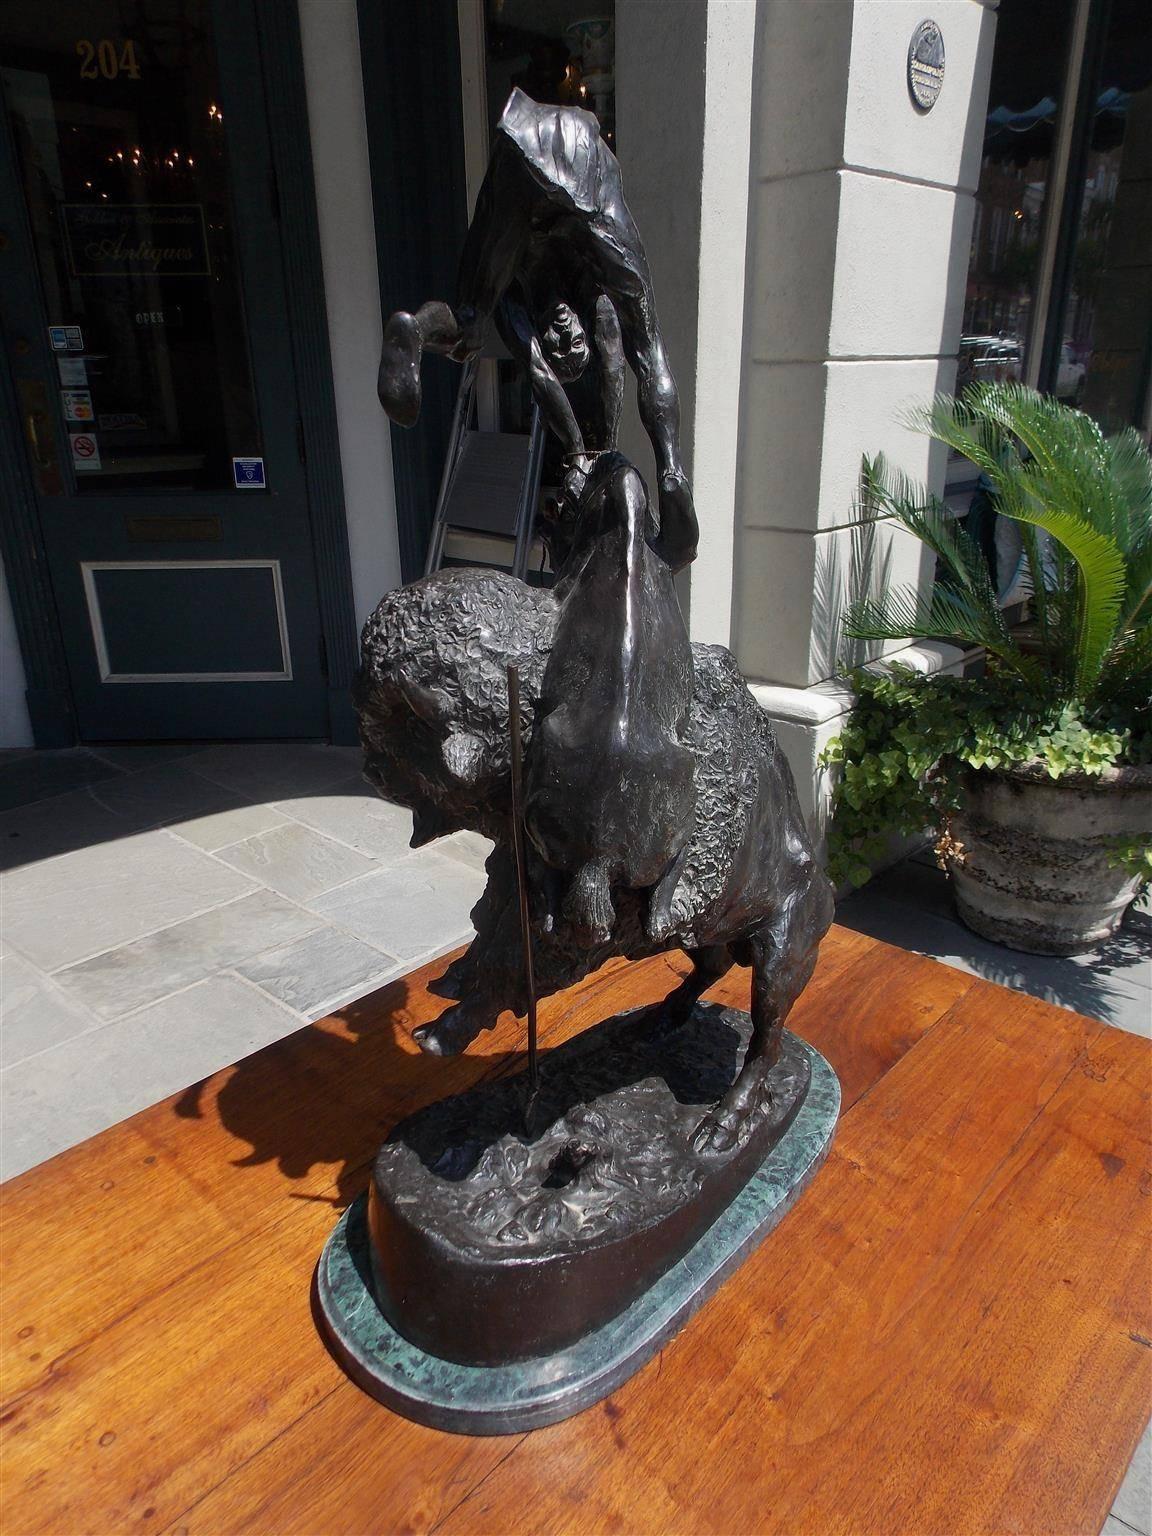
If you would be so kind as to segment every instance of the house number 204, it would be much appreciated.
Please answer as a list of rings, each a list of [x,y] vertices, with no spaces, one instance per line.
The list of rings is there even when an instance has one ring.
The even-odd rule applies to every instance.
[[[122,74],[134,80],[140,79],[140,69],[134,41],[129,39],[120,44],[107,38],[95,41],[84,39],[76,41],[75,50],[81,60],[79,73],[81,78],[90,79],[100,77],[112,81]]]

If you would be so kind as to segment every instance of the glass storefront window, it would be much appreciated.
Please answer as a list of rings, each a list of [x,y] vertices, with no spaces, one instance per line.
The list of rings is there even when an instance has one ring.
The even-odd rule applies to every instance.
[[[1076,198],[1076,218],[1067,255],[1065,288],[1054,322],[1045,384],[1057,394],[1091,413],[1108,433],[1141,421],[1152,362],[1152,63],[1152,33],[1146,4],[1138,0],[1112,0],[1091,92],[1091,114],[1077,187],[1070,194]]]
[[[70,435],[80,494],[138,490],[232,488],[232,458],[262,453],[232,228],[224,115],[220,102],[209,0],[91,0],[82,8],[8,0],[1,77],[18,158],[57,369],[62,419]],[[87,459],[76,447],[97,444]]]
[[[1033,312],[1038,258],[1072,14],[1072,0],[1005,0],[999,11],[980,178],[977,193],[956,389],[983,379],[1001,380],[1024,377]]]
[[[495,123],[512,88],[518,86],[538,102],[582,107],[596,114],[606,143],[615,146],[614,3],[600,6],[592,14],[576,0],[561,0],[545,5],[538,0],[487,0],[485,36],[487,96],[491,121]]]
[[[1034,320],[1040,250],[1073,14],[1073,0],[1005,0],[999,11],[980,174],[976,195],[963,324],[957,368],[956,393],[973,383],[1025,379]],[[1021,548],[1015,529],[997,516],[975,465],[953,452],[946,468],[945,502],[982,547],[1003,602],[1012,602],[1020,596]]]

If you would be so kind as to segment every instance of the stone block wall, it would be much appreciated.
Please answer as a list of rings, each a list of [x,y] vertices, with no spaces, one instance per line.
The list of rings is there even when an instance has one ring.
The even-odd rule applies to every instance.
[[[941,488],[945,465],[943,452],[898,423],[900,410],[954,384],[995,17],[980,0],[942,0],[929,8],[902,0],[857,0],[797,5],[788,0],[761,0],[759,12],[744,364],[733,645],[747,674],[768,683],[805,690],[835,675],[839,661],[864,659],[839,633],[839,619],[848,598],[901,582],[927,583],[932,565],[912,537],[883,524],[870,533],[861,527],[857,503],[861,455],[881,450],[909,473]],[[941,26],[946,50],[946,79],[935,107],[924,114],[910,101],[905,72],[909,39],[926,13]]]

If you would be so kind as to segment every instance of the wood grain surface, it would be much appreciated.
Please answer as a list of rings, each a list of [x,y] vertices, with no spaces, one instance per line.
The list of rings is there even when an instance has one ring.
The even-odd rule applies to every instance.
[[[523,1025],[507,1016],[465,1056],[449,1062],[420,1055],[409,1031],[447,1006],[427,990],[445,962],[421,970],[14,1180],[0,1192],[3,1274],[0,1518],[5,1536],[167,1532],[169,1536],[389,1536],[393,1533],[718,1533],[1095,1536],[1147,1416],[1152,1383],[1148,1137],[1152,1055],[1146,1042],[845,930],[833,929],[790,1024],[833,1062],[844,1087],[844,1112],[829,1163],[785,1222],[660,1356],[608,1400],[569,1422],[517,1438],[471,1439],[424,1429],[391,1414],[345,1380],[315,1329],[310,1278],[337,1212],[365,1186],[370,1158],[391,1123],[424,1102],[522,1064]],[[686,961],[664,956],[631,967],[616,962],[540,1009],[542,1048],[670,989]],[[747,1007],[749,974],[739,970],[708,995]]]

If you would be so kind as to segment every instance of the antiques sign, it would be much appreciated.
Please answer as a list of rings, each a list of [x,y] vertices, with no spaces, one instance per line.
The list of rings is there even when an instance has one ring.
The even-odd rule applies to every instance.
[[[62,209],[72,275],[77,276],[116,277],[143,275],[166,276],[206,276],[211,273],[203,209],[199,204],[108,204],[63,204]]]
[[[945,71],[945,53],[941,30],[933,20],[923,20],[916,28],[910,41],[907,63],[908,87],[913,101],[917,108],[926,113],[934,106],[942,87]]]

